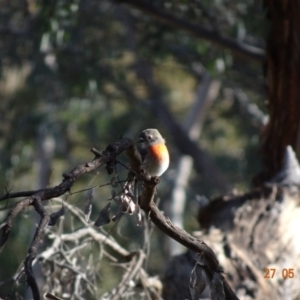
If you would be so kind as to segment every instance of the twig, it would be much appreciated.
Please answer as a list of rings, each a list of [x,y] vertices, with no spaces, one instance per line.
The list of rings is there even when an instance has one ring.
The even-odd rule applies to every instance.
[[[86,228],[83,228],[71,233],[67,234],[63,234],[56,237],[62,241],[75,241],[87,236],[91,236],[95,241],[106,244],[108,246],[113,250],[117,252],[121,255],[125,257],[129,256],[129,252],[118,244],[118,243],[109,238],[103,234],[99,232],[97,232],[94,228],[90,227]],[[46,251],[41,254],[38,256],[42,258],[44,257],[48,257],[50,256],[45,254],[48,252]]]
[[[129,287],[129,283],[136,275],[141,268],[144,260],[146,256],[142,250],[139,250],[134,257],[131,262],[127,272],[124,274],[122,280],[117,287],[113,292],[113,297],[111,297],[111,300],[116,300],[121,299],[125,292]]]
[[[114,143],[109,145],[101,154],[99,152],[92,149],[95,156],[93,160],[77,166],[67,174],[63,174],[63,181],[57,186],[36,191],[24,192],[15,193],[15,195],[30,195],[29,197],[17,203],[10,211],[2,228],[2,235],[0,239],[0,251],[2,250],[9,236],[14,218],[16,217],[21,210],[31,205],[33,205],[35,209],[40,216],[40,221],[32,241],[26,258],[24,262],[24,268],[27,278],[27,282],[31,289],[34,300],[39,300],[40,296],[38,286],[35,279],[32,268],[32,264],[36,256],[39,243],[41,242],[44,229],[48,223],[50,218],[46,211],[42,205],[42,201],[48,200],[55,197],[58,197],[69,191],[76,179],[77,179],[84,174],[93,171],[106,163],[108,172],[110,172],[112,166],[115,162],[117,156],[134,143],[131,140],[126,138],[121,138]],[[121,247],[113,243],[105,237],[101,236],[100,238],[98,233],[94,232],[92,233],[99,239],[105,240],[120,251]],[[12,194],[6,193],[1,199],[6,199],[10,198]],[[123,254],[127,255],[127,251],[123,251]]]

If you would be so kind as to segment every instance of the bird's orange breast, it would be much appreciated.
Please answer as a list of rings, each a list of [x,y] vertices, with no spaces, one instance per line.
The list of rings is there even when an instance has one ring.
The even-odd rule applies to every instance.
[[[155,144],[157,145],[152,145],[148,148],[149,154],[153,156],[158,160],[162,160],[169,159],[169,154],[167,148],[165,144]]]

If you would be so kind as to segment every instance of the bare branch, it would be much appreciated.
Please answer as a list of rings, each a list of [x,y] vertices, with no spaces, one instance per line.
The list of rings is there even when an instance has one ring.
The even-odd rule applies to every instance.
[[[28,254],[24,262],[24,268],[27,278],[27,282],[31,289],[34,300],[39,300],[40,298],[39,290],[32,269],[32,263],[36,257],[38,246],[42,239],[42,235],[46,226],[51,219],[42,205],[42,201],[63,195],[65,192],[69,191],[76,179],[77,179],[84,174],[90,172],[103,165],[106,164],[109,173],[116,160],[117,155],[134,143],[130,139],[122,138],[107,147],[106,150],[101,153],[93,151],[96,155],[94,159],[76,167],[69,173],[63,175],[64,179],[58,186],[39,190],[29,197],[19,202],[12,208],[8,214],[6,221],[2,226],[2,235],[0,239],[0,250],[2,250],[9,236],[11,229],[13,220],[21,210],[31,205],[33,205],[40,216],[40,221],[29,249]],[[8,200],[10,197],[9,193],[6,194]],[[29,192],[19,192],[25,194]],[[5,196],[1,198],[5,200]]]
[[[238,299],[229,286],[224,278],[221,274],[221,269],[217,258],[213,250],[202,241],[192,236],[182,229],[173,225],[171,221],[158,209],[153,200],[156,193],[156,187],[159,182],[159,178],[155,177],[147,178],[140,169],[140,165],[136,164],[131,167],[133,171],[140,175],[143,180],[143,187],[141,196],[139,198],[139,204],[151,221],[163,232],[167,235],[196,253],[202,258],[205,263],[202,267],[211,284],[215,277],[215,273],[218,273],[223,282],[224,291],[226,300],[233,300]],[[135,151],[127,151],[127,155],[135,155]],[[135,160],[133,157],[131,161]]]
[[[29,196],[37,195],[42,201],[52,199],[50,198],[58,197],[62,195],[66,192],[70,190],[75,180],[76,180],[81,176],[85,174],[93,171],[101,166],[105,164],[112,163],[116,160],[114,159],[134,142],[127,138],[121,138],[114,143],[109,145],[101,154],[98,151],[96,154],[95,149],[92,149],[95,156],[93,160],[80,165],[76,167],[71,171],[67,174],[63,174],[64,179],[61,184],[55,187],[48,188],[35,191],[12,193],[7,193],[0,198],[0,202],[2,200],[13,198],[12,196],[19,197],[29,194]]]
[[[236,88],[234,88],[233,91],[235,95],[236,99],[240,106],[241,110],[242,113],[251,120],[252,124],[258,128],[261,129],[265,128],[268,122],[268,116],[263,113],[255,103],[251,102],[249,98],[247,96],[242,89]]]
[[[49,188],[39,190],[31,197],[20,202],[16,204],[12,210],[8,213],[7,219],[3,226],[2,231],[2,235],[0,239],[0,252],[8,239],[12,224],[12,222],[16,215],[23,209],[33,204],[34,200],[32,199],[40,199],[40,201],[48,200],[52,198],[58,197],[69,191],[73,184],[75,180],[84,174],[93,171],[104,164],[112,164],[115,160],[117,155],[118,155],[131,145],[134,143],[131,140],[126,138],[120,138],[115,143],[108,146],[105,151],[102,152],[101,156],[97,155],[92,161],[85,163],[74,168],[71,172],[63,175],[64,179],[63,179],[62,183],[57,186]],[[2,199],[6,199],[3,196]]]
[[[183,126],[187,134],[193,142],[198,140],[202,130],[203,123],[210,107],[219,93],[220,87],[220,82],[216,80],[211,79],[208,73],[205,73],[197,91],[194,103],[187,114]],[[176,172],[176,176],[174,180],[174,186],[172,192],[171,219],[178,227],[184,228],[182,219],[186,201],[185,191],[192,170],[193,160],[189,155],[182,155],[179,159]],[[171,246],[170,251],[172,255],[177,254],[182,252],[182,246],[170,239]]]
[[[127,4],[148,14],[149,14],[166,23],[177,28],[185,30],[198,37],[203,38],[211,42],[220,47],[222,47],[231,51],[235,54],[243,57],[247,59],[252,59],[258,62],[264,61],[265,57],[265,50],[249,45],[239,42],[229,37],[225,37],[219,34],[214,30],[198,25],[192,23],[186,20],[173,15],[156,7],[152,5],[139,0],[115,0],[118,2]]]
[[[44,296],[48,299],[55,300],[62,300],[62,298],[57,297],[49,293],[48,293]]]
[[[119,244],[103,234],[90,227],[88,228],[84,228],[70,234],[62,234],[59,238],[64,241],[70,241],[79,240],[79,239],[88,235],[92,236],[95,241],[101,242],[107,245],[112,249],[120,254],[125,257],[129,255],[129,253],[126,249],[122,248]]]
[[[9,236],[14,218],[16,217],[19,212],[33,203],[33,199],[31,198],[29,198],[27,199],[17,203],[10,211],[7,216],[6,222],[1,225],[0,228],[2,227],[2,235],[0,239],[0,252],[1,252]]]
[[[42,235],[45,227],[48,223],[50,218],[49,216],[42,205],[40,200],[39,198],[35,198],[33,202],[35,209],[39,214],[41,218],[39,224],[37,228],[32,242],[28,251],[28,253],[24,263],[24,267],[25,273],[27,277],[27,282],[30,287],[32,291],[33,297],[34,300],[39,300],[40,296],[38,286],[34,277],[32,267],[32,263],[36,256],[37,252],[38,246],[42,239]]]
[[[205,264],[201,266],[212,286],[213,281],[216,276],[220,279],[226,295],[226,299],[237,299],[221,274],[219,263],[214,252],[204,242],[193,237],[183,230],[173,225],[168,218],[163,215],[158,209],[153,200],[156,193],[156,187],[159,182],[159,177],[150,177],[143,169],[140,155],[132,141],[128,139],[119,139],[113,144],[108,146],[107,149],[90,162],[81,165],[75,168],[68,174],[64,175],[64,180],[59,186],[38,191],[36,194],[18,203],[10,212],[3,230],[1,241],[3,245],[7,239],[14,217],[24,208],[32,204],[40,216],[40,221],[29,249],[24,264],[24,269],[27,277],[27,281],[32,291],[34,300],[39,300],[40,298],[38,287],[32,271],[32,266],[37,260],[37,250],[45,228],[48,223],[50,218],[45,209],[42,205],[42,201],[50,199],[53,195],[58,196],[69,190],[75,180],[80,176],[95,169],[104,164],[111,165],[115,163],[117,155],[127,149],[126,153],[130,160],[130,168],[142,184],[142,193],[139,199],[139,204],[146,214],[157,227],[172,238],[192,250],[200,256]],[[51,256],[60,253],[68,265],[63,264],[59,266],[63,268],[74,268],[70,259],[70,254],[62,254],[58,247],[62,241],[72,241],[77,244],[80,239],[89,235],[101,245],[102,242],[123,256],[129,257],[130,253],[118,245],[114,240],[90,227],[75,231],[69,234],[57,234],[52,247],[38,257],[48,261]],[[120,294],[127,289],[126,283],[136,276],[144,259],[144,254],[140,251],[137,259],[130,269],[125,275],[122,286],[117,289],[116,298],[117,300]],[[82,298],[82,293],[80,285],[81,280],[85,279],[85,275],[79,270],[75,276],[73,295],[78,298]],[[84,213],[76,211],[77,215],[84,224],[89,226],[84,217]],[[72,207],[64,202],[67,208]],[[54,259],[53,264],[57,264]]]
[[[29,197],[38,192],[38,190],[33,190],[35,191],[28,191],[12,193],[8,192],[1,197],[0,196],[0,201],[2,201],[8,199],[18,198],[23,197]]]
[[[112,293],[113,294],[111,298],[109,299],[115,300],[122,299],[123,296],[126,291],[130,286],[129,283],[137,274],[141,269],[142,268],[142,264],[144,261],[146,257],[143,251],[139,250],[134,256],[131,261],[130,265],[127,272],[123,275],[123,277],[121,281],[116,288]]]

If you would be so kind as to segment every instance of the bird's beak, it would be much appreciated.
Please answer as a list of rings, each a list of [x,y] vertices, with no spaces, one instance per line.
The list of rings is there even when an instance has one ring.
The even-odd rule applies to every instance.
[[[140,137],[138,141],[138,143],[142,143],[146,141],[145,140],[143,137]]]

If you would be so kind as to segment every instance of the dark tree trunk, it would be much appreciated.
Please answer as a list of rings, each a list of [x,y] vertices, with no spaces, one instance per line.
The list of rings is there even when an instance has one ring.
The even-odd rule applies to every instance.
[[[271,178],[280,168],[282,164],[283,156],[286,146],[291,145],[295,150],[299,159],[300,151],[299,127],[300,105],[300,6],[300,2],[292,0],[265,0],[264,3],[266,9],[267,17],[270,22],[270,31],[267,46],[266,78],[268,91],[268,107],[270,119],[262,139],[262,153],[264,170],[259,178],[258,183],[260,183]]]

